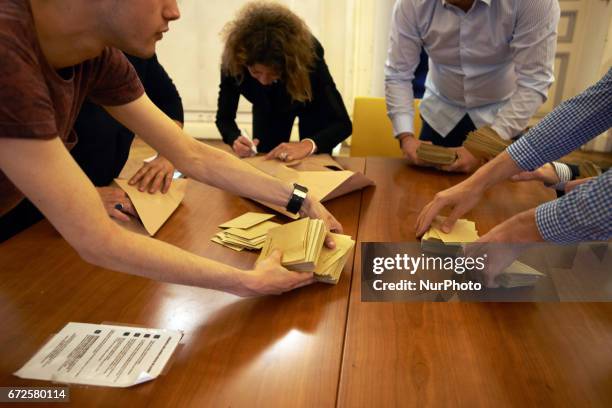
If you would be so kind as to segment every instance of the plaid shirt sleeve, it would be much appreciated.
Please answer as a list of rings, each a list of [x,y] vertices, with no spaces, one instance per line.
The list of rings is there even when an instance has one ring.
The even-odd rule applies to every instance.
[[[612,67],[600,81],[577,96],[566,101],[561,104],[521,138],[508,147],[507,151],[518,166],[525,170],[534,170],[549,162],[559,159],[605,131],[612,127]]]
[[[565,196],[538,206],[536,210],[536,223],[542,237],[547,241],[559,243],[571,243],[583,241],[601,240],[605,241],[612,238],[612,169],[600,176],[577,187]]]
[[[518,166],[525,170],[533,170],[548,162],[555,160],[567,154],[612,127],[612,68],[600,81],[577,96],[562,103],[524,136],[507,148],[507,152]],[[609,240],[612,236],[612,171],[608,171],[596,179],[582,184],[564,197],[538,206],[536,210],[536,223],[540,233],[546,241],[561,243],[569,243],[592,240]]]

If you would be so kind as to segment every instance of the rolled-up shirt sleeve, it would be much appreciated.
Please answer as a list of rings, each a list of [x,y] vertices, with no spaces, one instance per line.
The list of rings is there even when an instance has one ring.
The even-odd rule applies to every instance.
[[[402,0],[396,2],[392,16],[388,54],[385,66],[385,92],[388,115],[392,123],[395,136],[407,132],[414,133],[413,121],[414,115],[412,81],[414,77],[414,72],[419,63],[422,41],[418,32],[413,1]]]
[[[536,208],[536,222],[539,232],[546,241],[558,243],[572,243],[584,241],[604,241],[612,238],[612,171],[608,171],[602,175],[579,186],[563,197],[541,205]]]
[[[508,153],[518,166],[525,170],[535,170],[544,164],[561,158],[612,127],[612,68],[600,81],[575,97],[564,102],[544,118],[526,134],[507,148]]]
[[[517,82],[517,88],[506,105],[500,110],[491,127],[503,138],[507,140],[515,136],[525,129],[530,119],[541,105],[547,98],[548,90],[554,80],[554,65],[557,34],[557,27],[560,15],[560,9],[557,0],[543,0],[524,3],[525,7],[520,8],[516,27],[510,45],[513,55],[513,60]]]

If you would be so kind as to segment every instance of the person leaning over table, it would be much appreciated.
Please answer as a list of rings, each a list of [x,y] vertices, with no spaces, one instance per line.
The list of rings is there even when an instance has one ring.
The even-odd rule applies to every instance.
[[[416,233],[418,237],[426,232],[434,218],[446,207],[451,207],[451,212],[441,227],[446,232],[450,231],[456,220],[475,206],[488,188],[519,173],[536,169],[569,153],[612,127],[612,67],[600,81],[577,96],[562,103],[520,139],[512,144],[501,154],[478,170],[466,180],[444,191],[437,193],[434,199],[423,208],[417,220]],[[583,181],[562,197],[516,215],[497,226],[479,239],[478,243],[517,243],[545,241],[562,244],[593,240],[609,240],[612,236],[612,172],[608,170],[598,177]],[[496,276],[488,276],[490,283]]]
[[[0,143],[0,216],[18,204],[25,194],[43,213],[66,240],[87,261],[103,267],[163,281],[221,290],[243,296],[278,293],[311,283],[313,274],[290,272],[280,265],[281,254],[277,251],[250,270],[241,270],[188,252],[160,241],[130,232],[115,224],[108,216],[94,187],[71,157],[67,148],[74,143],[73,121],[86,97],[103,106],[116,119],[147,142],[190,178],[248,197],[287,206],[294,212],[323,220],[330,230],[341,230],[341,226],[316,198],[296,193],[297,188],[268,176],[229,154],[195,141],[153,104],[144,92],[133,67],[115,46],[130,54],[146,59],[154,54],[156,43],[168,29],[169,22],[180,18],[176,0],[149,0],[145,2],[131,2],[72,0],[0,0]],[[333,247],[333,241],[328,237],[326,245]]]
[[[82,106],[74,124],[74,128],[78,141],[70,153],[82,170],[96,187],[106,210],[110,216],[125,221],[129,220],[128,214],[136,216],[135,210],[127,194],[118,187],[109,186],[119,175],[127,161],[134,134],[118,122],[101,107],[86,100]],[[134,68],[152,102],[182,128],[183,124],[183,109],[180,96],[172,81],[155,56],[146,59],[125,55]],[[138,184],[141,191],[147,190],[151,193],[161,190],[164,194],[170,188],[175,167],[166,159],[159,155],[155,159],[143,165],[128,181],[133,185]],[[43,214],[25,197],[16,207],[0,218],[0,243],[44,218]]]
[[[385,67],[385,90],[388,114],[393,126],[393,132],[410,164],[427,165],[416,156],[417,147],[424,141],[454,149],[459,157],[454,163],[440,168],[447,171],[472,172],[481,162],[462,146],[468,132],[489,125],[502,138],[508,140],[522,132],[531,117],[546,100],[548,89],[552,83],[556,40],[556,28],[561,14],[557,0],[397,0],[393,11],[388,56]],[[420,139],[415,138],[413,126],[413,95],[411,84],[418,63],[421,46],[429,56],[429,70],[426,82],[426,91],[419,106],[423,122]]]
[[[352,124],[342,99],[325,62],[323,48],[317,39],[313,36],[303,20],[286,7],[277,3],[252,2],[242,8],[235,19],[227,24],[224,30],[225,47],[223,52],[216,124],[224,140],[239,157],[247,157],[254,155],[255,151],[268,153],[267,157],[287,161],[301,159],[315,153],[331,153],[334,148],[352,133]],[[235,122],[239,99],[241,95],[252,103],[253,127],[253,142],[243,134]],[[295,117],[299,118],[299,132],[300,142],[289,142]]]

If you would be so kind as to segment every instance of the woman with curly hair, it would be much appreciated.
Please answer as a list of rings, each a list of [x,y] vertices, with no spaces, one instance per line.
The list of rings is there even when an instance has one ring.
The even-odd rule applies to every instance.
[[[268,153],[268,157],[286,161],[301,159],[315,153],[330,153],[333,148],[352,133],[352,125],[346,109],[325,62],[323,48],[307,27],[304,21],[282,4],[264,2],[251,2],[241,9],[235,19],[227,24],[223,32],[225,43],[222,59],[221,76],[216,124],[225,142],[241,157],[249,157],[258,151]],[[253,141],[240,130],[235,121],[240,94],[252,103],[253,123]],[[300,142],[288,143],[295,117],[299,117],[299,132]]]

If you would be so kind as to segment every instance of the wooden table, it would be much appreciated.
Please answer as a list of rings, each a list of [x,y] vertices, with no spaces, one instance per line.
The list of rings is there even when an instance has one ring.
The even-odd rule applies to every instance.
[[[360,298],[361,270],[361,250],[357,247],[338,401],[339,407],[404,406],[612,406],[612,304],[528,303],[362,303]],[[408,167],[400,160],[367,158],[366,175],[377,183],[376,189],[364,192],[358,236],[360,242],[416,242],[414,227],[419,212],[436,192],[460,181],[464,176],[455,175],[441,176],[438,172]],[[484,200],[466,217],[475,221],[481,234],[516,213],[553,198],[552,193],[536,183],[531,185],[506,183],[489,191]]]
[[[70,321],[95,323],[114,322],[153,327],[184,330],[185,336],[168,373],[149,383],[129,389],[119,389],[71,386],[71,401],[76,406],[160,406],[207,406],[218,407],[275,406],[332,407],[336,401],[352,271],[352,258],[348,261],[338,286],[317,284],[284,295],[253,299],[244,299],[214,291],[162,283],[98,268],[84,263],[45,220],[0,246],[0,317],[2,324],[0,335],[0,386],[46,386],[45,382],[23,380],[10,375],[26,362],[47,339]],[[183,203],[156,237],[190,251],[243,268],[250,268],[258,255],[231,251],[210,241],[219,224],[248,211],[269,211],[254,203],[192,181]],[[343,225],[346,233],[356,237],[362,191],[334,199],[328,206]],[[365,158],[341,161],[350,170],[364,172]]]
[[[184,330],[185,336],[168,373],[152,382],[129,389],[118,389],[71,386],[71,398],[74,406],[223,406],[242,407],[263,406],[320,407],[456,405],[470,406],[571,405],[612,406],[612,306],[608,304],[515,304],[361,303],[360,298],[360,252],[358,244],[354,263],[349,261],[338,286],[318,284],[277,297],[242,299],[213,291],[160,283],[94,267],[83,262],[47,222],[42,222],[0,246],[0,386],[47,386],[44,382],[22,380],[10,374],[22,366],[49,337],[70,321],[119,323]],[[400,160],[372,158],[343,161],[352,170],[363,170],[378,186],[328,202],[328,207],[344,225],[346,232],[361,241],[414,241],[414,221],[422,206],[438,191],[465,177],[408,167]],[[193,182],[181,206],[156,237],[193,252],[241,267],[250,267],[257,255],[233,252],[208,241],[220,223],[249,210],[266,210],[254,203]],[[476,221],[481,234],[512,215],[554,196],[533,182],[532,189],[510,183],[494,189],[468,217]]]

